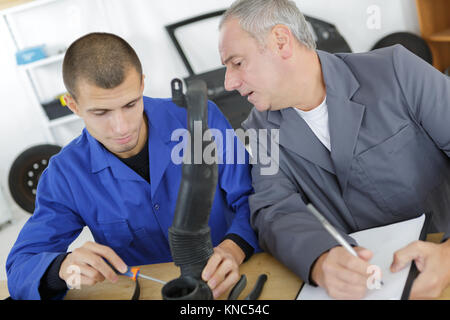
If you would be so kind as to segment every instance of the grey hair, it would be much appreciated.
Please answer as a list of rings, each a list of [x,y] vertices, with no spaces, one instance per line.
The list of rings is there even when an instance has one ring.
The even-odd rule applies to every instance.
[[[232,18],[236,18],[239,22],[242,29],[247,32],[263,46],[265,37],[267,34],[275,25],[280,24],[287,26],[298,41],[310,49],[316,49],[316,45],[313,36],[303,15],[297,7],[294,1],[286,0],[236,0],[225,12],[222,17],[219,26],[219,30],[225,22]]]

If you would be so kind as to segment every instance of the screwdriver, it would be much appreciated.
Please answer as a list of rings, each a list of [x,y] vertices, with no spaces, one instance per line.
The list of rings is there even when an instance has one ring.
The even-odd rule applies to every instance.
[[[160,283],[161,284],[166,284],[166,282],[140,273],[140,268],[138,267],[127,267],[127,271],[124,273],[119,272],[118,270],[113,267],[109,261],[105,260],[106,263],[113,269],[116,274],[127,276],[135,281],[137,277],[149,280]]]
[[[131,267],[133,268],[128,267],[126,272],[121,275],[123,275],[131,278],[135,281],[137,277],[138,277],[156,282],[163,284],[166,284],[166,282],[140,273],[140,268],[138,267]],[[121,273],[119,271],[119,274],[121,274]]]

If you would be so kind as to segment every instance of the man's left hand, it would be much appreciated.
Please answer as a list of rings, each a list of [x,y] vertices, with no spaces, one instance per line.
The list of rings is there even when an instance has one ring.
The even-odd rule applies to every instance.
[[[450,284],[450,238],[446,242],[439,244],[421,241],[416,241],[395,253],[393,262],[391,266],[391,271],[396,272],[404,268],[409,262],[414,261],[420,273],[413,284],[410,295],[410,299],[429,299],[439,297],[444,289]]]
[[[239,265],[243,262],[245,255],[241,248],[236,243],[229,239],[227,239],[214,248],[214,253],[209,259],[207,264],[203,270],[202,274],[202,278],[209,286],[213,291],[213,295],[215,299],[224,293],[239,280]]]

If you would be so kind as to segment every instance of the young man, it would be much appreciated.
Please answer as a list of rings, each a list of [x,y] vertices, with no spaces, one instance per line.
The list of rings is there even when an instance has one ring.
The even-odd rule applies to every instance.
[[[368,265],[373,252],[356,246],[359,257],[354,257],[338,244],[307,209],[305,204],[312,203],[340,231],[350,244],[358,246],[347,234],[355,231],[413,218],[432,208],[436,221],[445,233],[444,240],[450,237],[449,207],[450,139],[450,84],[448,78],[401,46],[396,46],[362,54],[330,54],[317,49],[304,18],[292,0],[238,0],[228,9],[221,20],[219,49],[222,61],[226,67],[225,86],[226,90],[237,90],[255,106],[243,127],[250,129],[273,129],[279,132],[279,171],[274,175],[261,175],[261,165],[255,165],[252,170],[254,194],[249,197],[252,224],[257,230],[261,245],[305,280],[325,288],[330,296],[343,299],[363,297],[367,291]],[[437,297],[450,283],[450,239],[438,244],[416,242],[396,253],[391,270],[395,273],[414,259],[421,273],[414,283],[410,298]]]
[[[8,288],[13,299],[62,298],[67,290],[66,282],[73,273],[74,266],[81,271],[81,285],[93,285],[106,279],[116,282],[117,276],[104,260],[109,261],[116,269],[123,272],[129,266],[172,261],[168,239],[168,229],[172,223],[181,177],[181,164],[175,164],[171,159],[172,149],[180,142],[170,140],[174,130],[186,128],[186,110],[177,106],[169,99],[155,99],[143,96],[144,77],[139,59],[130,45],[118,36],[104,33],[93,33],[76,40],[67,50],[63,64],[63,79],[70,96],[66,97],[69,108],[83,119],[86,127],[82,134],[51,159],[48,167],[40,179],[36,200],[36,210],[22,230],[7,260]],[[239,279],[239,265],[252,254],[257,245],[256,237],[249,223],[248,195],[252,192],[249,165],[234,164],[218,164],[219,179],[210,216],[211,237],[215,249],[201,275],[218,297]],[[208,105],[208,126],[219,130],[225,136],[225,131],[231,127],[215,105],[211,101]],[[95,239],[70,253],[65,252],[84,226],[88,226]],[[234,136],[234,147],[238,146],[239,140]]]

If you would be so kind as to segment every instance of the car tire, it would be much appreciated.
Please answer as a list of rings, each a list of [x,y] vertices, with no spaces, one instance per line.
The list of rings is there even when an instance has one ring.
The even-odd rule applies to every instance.
[[[43,171],[47,168],[50,158],[61,150],[60,146],[48,144],[44,144],[31,147],[23,152],[16,158],[11,167],[8,180],[10,192],[12,197],[19,206],[26,211],[32,214],[35,208],[35,201],[38,182]]]

